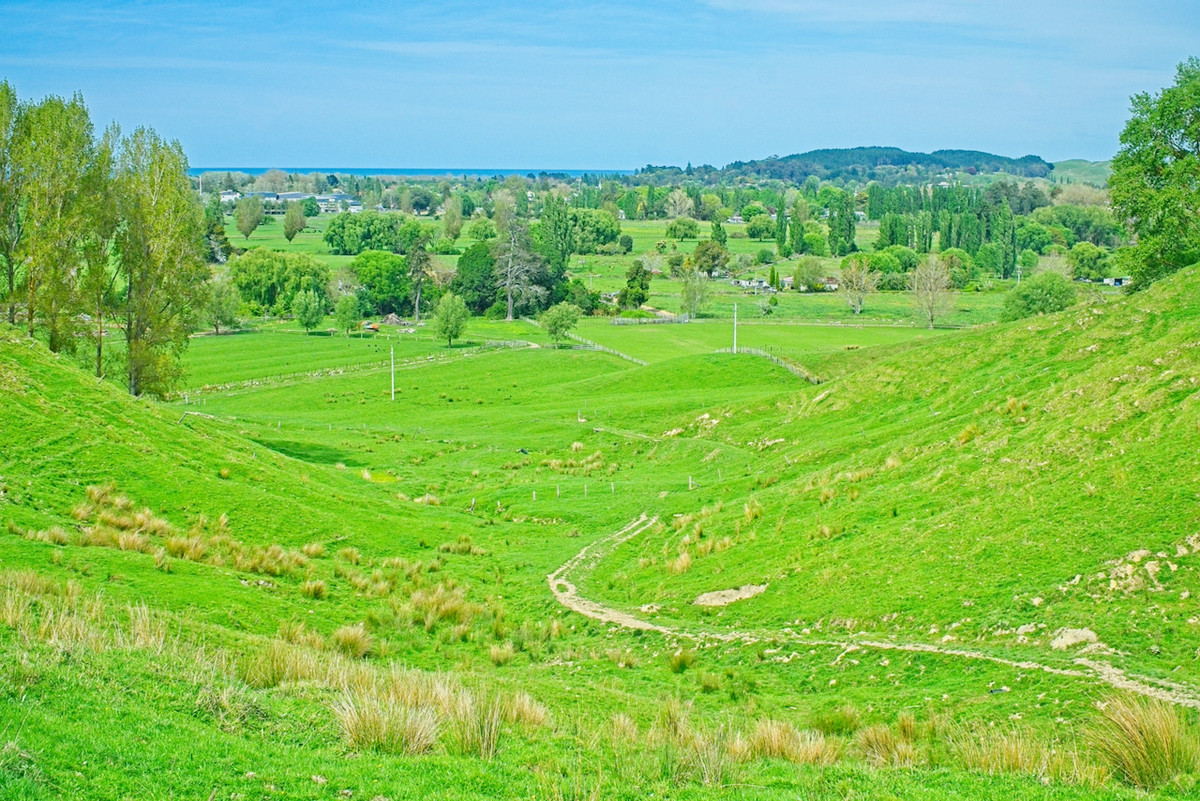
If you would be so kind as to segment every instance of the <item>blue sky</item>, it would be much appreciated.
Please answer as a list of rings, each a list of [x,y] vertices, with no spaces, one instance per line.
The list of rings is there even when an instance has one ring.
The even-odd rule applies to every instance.
[[[0,0],[0,71],[25,98],[82,92],[98,124],[149,125],[182,143],[194,166],[593,168],[632,168],[652,164],[724,163],[825,147],[892,145],[914,150],[977,149],[1013,156],[1035,153],[1051,160],[1111,157],[1133,93],[1158,90],[1172,81],[1176,63],[1200,51],[1200,11],[1193,0],[946,2],[927,0],[705,0],[697,2],[369,2],[26,2]]]

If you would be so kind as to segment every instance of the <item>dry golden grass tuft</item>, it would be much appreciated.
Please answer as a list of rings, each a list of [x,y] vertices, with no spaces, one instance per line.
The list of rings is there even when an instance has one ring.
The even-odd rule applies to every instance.
[[[300,585],[300,591],[305,596],[317,600],[324,599],[327,595],[327,586],[325,581],[321,580],[307,580]]]
[[[759,758],[778,758],[799,764],[828,765],[837,761],[842,750],[839,741],[828,739],[820,732],[807,730],[801,731],[789,722],[767,719],[757,722],[749,738],[747,753]]]
[[[331,636],[333,646],[342,653],[354,659],[360,659],[366,656],[371,650],[374,643],[373,638],[362,623],[356,623],[342,626],[335,630]]]
[[[504,702],[503,711],[505,721],[529,728],[536,728],[545,725],[549,717],[547,709],[526,692],[519,692],[507,697]]]
[[[746,522],[751,522],[762,517],[763,511],[763,505],[756,499],[753,498],[744,504],[743,510],[744,516]]]
[[[1191,772],[1200,766],[1200,739],[1193,727],[1189,727],[1176,709],[1161,701],[1146,698],[1112,697],[1105,701],[1100,720],[1088,734],[1092,747],[1117,776],[1126,782],[1142,789],[1152,789],[1163,785],[1180,774]]]
[[[358,565],[361,560],[361,553],[355,547],[343,547],[337,551],[336,555],[338,559],[353,565]]]
[[[416,755],[430,752],[437,745],[441,724],[439,716],[433,709],[426,707],[410,707],[389,699],[347,691],[333,706],[333,713],[347,741],[355,748],[395,754]]]
[[[489,657],[492,663],[497,666],[502,666],[511,662],[515,655],[515,651],[511,642],[507,642],[497,645],[492,645],[489,649]]]
[[[435,495],[427,492],[427,493],[412,500],[415,503],[430,506],[440,506],[441,502],[439,498]]]
[[[323,558],[326,554],[326,549],[324,544],[319,542],[311,542],[304,545],[301,550],[304,555],[310,559],[314,559]]]
[[[903,740],[888,726],[883,723],[860,729],[855,738],[855,743],[866,761],[877,766],[908,767],[916,761],[916,751],[912,744]]]
[[[444,543],[439,546],[439,552],[450,553],[461,555],[486,555],[487,551],[474,545],[470,536],[466,535],[461,535],[454,543]]]
[[[814,712],[809,719],[809,726],[827,735],[848,735],[853,733],[861,726],[861,712],[852,704],[845,704],[834,709]]]
[[[485,760],[491,760],[495,755],[498,747],[504,715],[503,703],[498,699],[487,699],[473,692],[463,692],[460,697],[452,716],[455,743],[459,752],[465,755],[477,756]]]
[[[689,551],[685,550],[679,553],[675,559],[667,561],[665,565],[669,572],[675,574],[681,574],[686,572],[690,569],[693,560]]]

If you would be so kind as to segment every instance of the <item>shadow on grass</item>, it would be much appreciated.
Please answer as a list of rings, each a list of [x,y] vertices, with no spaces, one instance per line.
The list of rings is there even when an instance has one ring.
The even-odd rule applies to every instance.
[[[365,465],[353,452],[342,451],[317,443],[278,440],[254,440],[261,445],[277,452],[285,456],[310,463],[332,465],[339,463],[351,468]]]

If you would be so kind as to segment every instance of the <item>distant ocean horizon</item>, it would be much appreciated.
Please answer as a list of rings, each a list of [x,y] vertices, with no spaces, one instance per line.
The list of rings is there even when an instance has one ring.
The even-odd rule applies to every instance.
[[[260,175],[271,169],[279,169],[287,173],[307,174],[312,173],[353,175],[366,177],[383,176],[433,177],[442,176],[459,177],[463,176],[488,178],[494,176],[553,174],[565,174],[576,178],[585,174],[596,175],[630,175],[637,171],[630,169],[554,169],[538,168],[522,169],[500,168],[400,168],[296,167],[194,167],[188,170],[193,177],[212,172],[240,172],[252,175]]]

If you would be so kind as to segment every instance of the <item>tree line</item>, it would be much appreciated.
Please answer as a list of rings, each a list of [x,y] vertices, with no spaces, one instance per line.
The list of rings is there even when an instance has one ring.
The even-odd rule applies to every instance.
[[[74,354],[88,346],[97,376],[103,376],[110,365],[121,368],[129,391],[134,395],[165,393],[180,374],[180,357],[205,296],[209,274],[203,254],[204,215],[187,176],[187,160],[178,142],[165,140],[150,128],[140,127],[125,135],[115,124],[97,134],[82,97],[47,97],[37,102],[21,100],[9,81],[0,82],[0,262],[5,272],[4,297],[8,322],[44,340],[53,352]],[[109,329],[119,329],[124,346],[116,353],[105,352]]]

